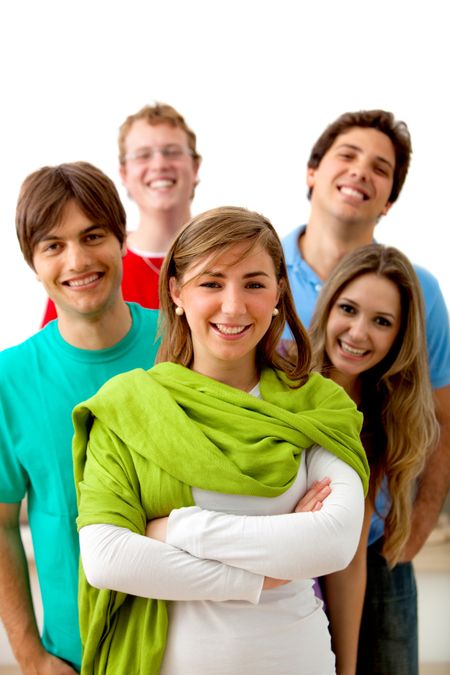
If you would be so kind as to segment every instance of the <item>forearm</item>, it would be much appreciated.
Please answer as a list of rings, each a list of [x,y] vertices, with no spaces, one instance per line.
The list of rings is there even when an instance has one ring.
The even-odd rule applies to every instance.
[[[325,574],[344,568],[352,560],[360,537],[364,503],[361,482],[353,470],[341,462],[339,467],[328,471],[335,474],[334,481],[332,476],[331,494],[325,501],[321,511],[268,516],[239,516],[191,507],[173,511],[169,516],[167,532],[167,542],[200,558],[215,560],[255,573],[277,578],[294,580]]]
[[[418,482],[418,487],[413,508],[411,522],[411,533],[402,556],[402,561],[409,561],[417,554],[426,541],[437,520],[449,490],[450,482],[450,386],[435,391],[436,412],[440,425],[440,437],[437,445],[428,458],[424,469]]]
[[[241,600],[257,603],[262,589],[263,577],[210,560],[201,560],[185,552],[163,543],[134,533],[129,530],[111,525],[89,525],[80,529],[80,548],[84,571],[90,584],[98,588],[106,588],[148,598],[185,601],[192,600],[210,600],[214,601]]]
[[[330,625],[330,629],[333,650],[336,656],[336,669],[337,675],[355,675],[356,671],[359,633],[365,593],[367,573],[367,540],[371,516],[373,511],[370,506],[366,506],[363,528],[359,545],[354,558],[346,569],[326,576],[321,579]]]
[[[28,669],[37,661],[44,651],[40,638],[34,611],[30,587],[27,562],[20,535],[19,525],[11,527],[0,526],[0,613],[14,654],[24,673],[33,672]]]
[[[354,675],[356,671],[358,640],[366,582],[366,569],[362,567],[356,569],[352,562],[346,569],[332,574],[323,578],[324,593],[332,638],[332,647],[336,657],[336,675]]]

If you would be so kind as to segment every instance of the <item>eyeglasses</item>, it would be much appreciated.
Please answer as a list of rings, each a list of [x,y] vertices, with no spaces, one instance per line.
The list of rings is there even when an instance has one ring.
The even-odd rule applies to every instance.
[[[193,152],[189,148],[177,145],[165,145],[167,146],[155,147],[142,147],[124,156],[124,161],[132,161],[138,163],[144,163],[153,159],[158,152],[164,159],[175,161],[180,159],[185,156],[193,156]]]

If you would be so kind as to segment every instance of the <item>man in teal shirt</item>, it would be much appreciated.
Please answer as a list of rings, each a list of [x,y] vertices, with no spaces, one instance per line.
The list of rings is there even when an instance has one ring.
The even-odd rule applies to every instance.
[[[77,513],[71,454],[72,427],[71,414],[75,405],[93,395],[105,381],[115,375],[137,367],[151,368],[156,354],[157,312],[124,302],[121,292],[122,258],[125,253],[125,213],[114,184],[99,170],[88,163],[79,162],[38,169],[23,182],[17,206],[16,227],[22,252],[56,306],[58,318],[25,342],[0,353],[0,613],[12,647],[23,673],[42,675],[69,675],[79,670],[81,661],[77,600],[78,572],[78,539],[75,521]],[[30,593],[28,572],[19,526],[20,504],[27,496],[28,512],[44,613],[42,637],[38,631]]]

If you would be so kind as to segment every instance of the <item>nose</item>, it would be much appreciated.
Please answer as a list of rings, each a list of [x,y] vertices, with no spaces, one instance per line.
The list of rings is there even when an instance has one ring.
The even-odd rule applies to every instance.
[[[152,155],[148,162],[153,168],[158,168],[167,166],[169,160],[167,158],[160,149],[154,147]]]
[[[66,264],[71,271],[78,272],[84,271],[89,265],[91,260],[89,250],[78,242],[76,243],[72,243],[66,247]]]
[[[348,332],[350,338],[356,342],[361,341],[367,338],[368,332],[368,324],[366,319],[363,315],[358,315],[352,319]]]
[[[359,180],[363,180],[363,181],[367,180],[368,175],[369,171],[369,168],[366,162],[361,157],[353,162],[350,168],[350,174]]]
[[[242,291],[234,286],[230,286],[224,290],[222,301],[222,311],[224,315],[231,316],[239,316],[246,313],[246,306]]]

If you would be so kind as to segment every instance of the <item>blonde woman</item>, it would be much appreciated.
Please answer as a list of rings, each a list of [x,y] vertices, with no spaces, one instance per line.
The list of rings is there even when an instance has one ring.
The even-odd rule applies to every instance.
[[[367,545],[369,541],[369,574],[371,556],[384,556],[386,566],[395,567],[401,559],[402,549],[409,536],[411,510],[416,479],[422,468],[427,454],[434,446],[438,434],[427,364],[422,296],[415,272],[407,257],[395,248],[374,244],[358,249],[344,258],[331,275],[321,292],[310,328],[316,368],[325,375],[342,385],[364,415],[362,439],[369,460],[371,475],[362,535],[356,556],[348,568],[321,580],[329,616],[339,675],[355,674],[357,656],[358,634],[365,590]],[[392,672],[382,650],[373,652],[373,645],[382,643],[382,639],[375,641],[374,634],[383,630],[381,618],[366,600],[359,642],[358,673],[367,675],[383,665],[383,672]],[[404,653],[401,675],[413,672],[414,655]],[[369,527],[375,510],[382,519],[381,527],[372,527],[369,539]],[[400,675],[397,662],[396,675]]]

